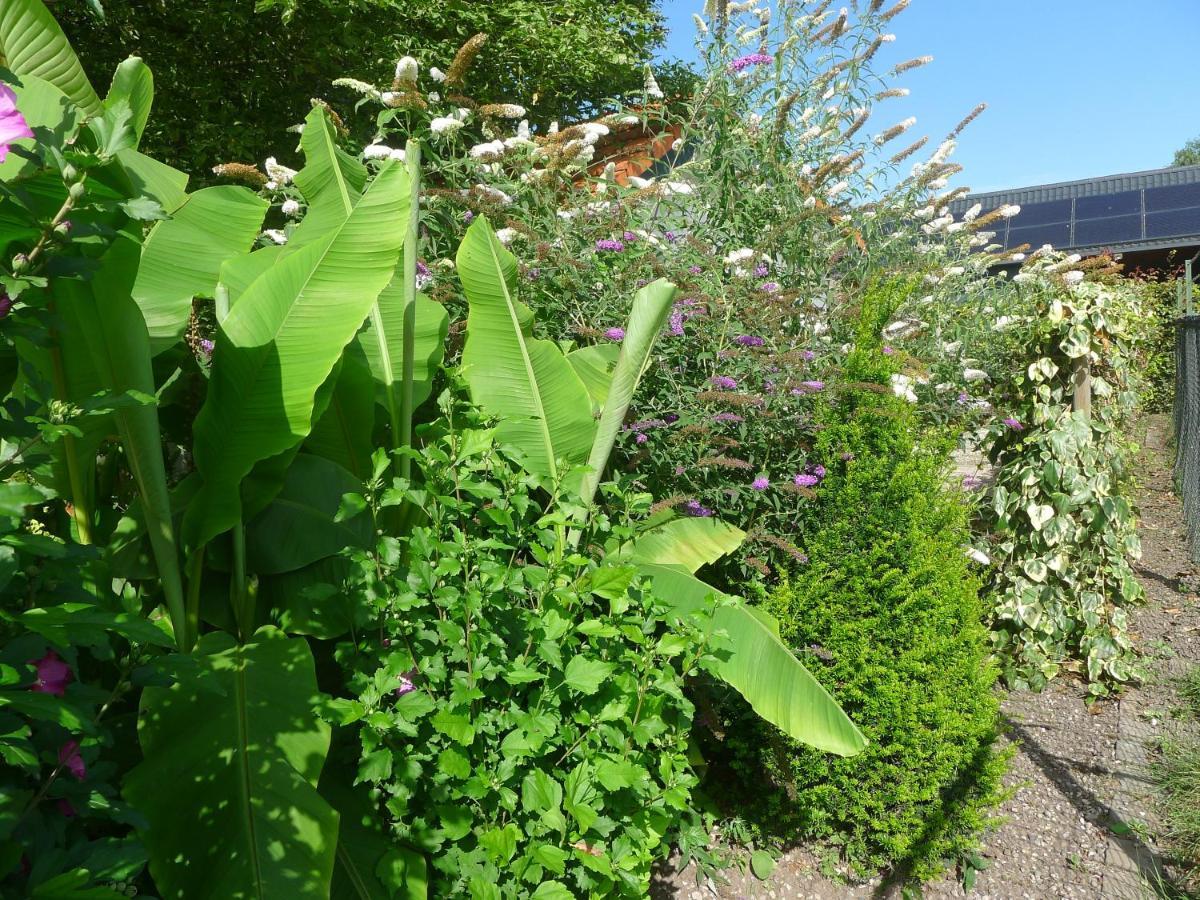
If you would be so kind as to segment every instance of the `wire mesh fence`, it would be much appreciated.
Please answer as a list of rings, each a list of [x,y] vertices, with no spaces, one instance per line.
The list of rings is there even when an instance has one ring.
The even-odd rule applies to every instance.
[[[1200,561],[1200,315],[1183,315],[1176,320],[1176,387],[1173,413],[1176,454],[1174,475],[1176,488],[1183,502],[1189,549],[1192,561]]]

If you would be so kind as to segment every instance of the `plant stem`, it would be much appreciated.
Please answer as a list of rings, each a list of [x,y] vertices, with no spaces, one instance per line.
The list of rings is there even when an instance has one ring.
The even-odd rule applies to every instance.
[[[413,390],[415,360],[416,294],[416,273],[420,204],[421,145],[419,141],[409,139],[406,144],[406,165],[409,177],[410,197],[410,214],[405,237],[403,260],[404,296],[403,305],[402,368],[399,445],[408,448],[412,443]],[[411,457],[403,456],[399,464],[400,478],[408,479],[411,475]]]
[[[233,563],[230,586],[230,599],[237,625],[240,639],[244,643],[248,638],[253,629],[253,610],[248,601],[248,592],[246,588],[245,559],[245,532],[244,525],[240,520],[232,529],[232,541]]]
[[[206,545],[201,545],[189,558],[187,567],[188,581],[188,589],[185,618],[186,633],[177,643],[184,652],[191,652],[198,637],[199,624],[200,593],[202,581],[204,555]]]

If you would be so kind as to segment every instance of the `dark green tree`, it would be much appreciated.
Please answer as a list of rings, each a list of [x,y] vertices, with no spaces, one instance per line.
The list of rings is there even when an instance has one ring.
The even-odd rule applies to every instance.
[[[431,65],[447,69],[458,47],[477,32],[490,35],[467,77],[465,92],[481,102],[513,102],[526,106],[534,123],[585,117],[605,107],[608,99],[641,89],[643,67],[666,34],[658,0],[382,0],[266,0],[256,5],[255,0],[105,0],[102,21],[82,2],[58,3],[54,10],[93,80],[102,85],[120,60],[133,53],[147,61],[156,79],[156,109],[142,148],[205,179],[214,163],[233,160],[251,162],[293,147],[285,129],[302,120],[315,96],[343,106],[352,103],[356,95],[329,85],[334,78],[347,77],[387,84],[399,56],[414,55],[422,66],[422,89],[437,89],[426,73]]]
[[[1172,163],[1173,166],[1195,165],[1200,164],[1200,137],[1189,140],[1181,149],[1176,151]]]

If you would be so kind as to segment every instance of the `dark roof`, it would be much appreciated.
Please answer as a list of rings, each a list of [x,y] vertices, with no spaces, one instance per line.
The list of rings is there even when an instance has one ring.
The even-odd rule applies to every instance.
[[[1010,220],[997,222],[995,242],[1009,249],[1027,243],[1035,248],[1048,243],[1059,249],[1088,253],[1106,250],[1125,252],[1200,245],[1200,165],[1167,168],[969,195],[950,204],[956,218],[977,202],[984,213],[1007,204],[1018,204],[1022,211]]]

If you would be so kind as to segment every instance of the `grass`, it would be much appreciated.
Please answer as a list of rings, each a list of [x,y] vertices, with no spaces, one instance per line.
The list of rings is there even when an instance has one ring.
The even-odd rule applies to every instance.
[[[1200,874],[1200,729],[1200,666],[1190,670],[1177,684],[1177,692],[1182,706],[1179,717],[1185,723],[1177,734],[1161,739],[1161,755],[1152,768],[1151,774],[1157,786],[1163,822],[1163,838],[1186,873],[1188,881],[1195,882]]]

